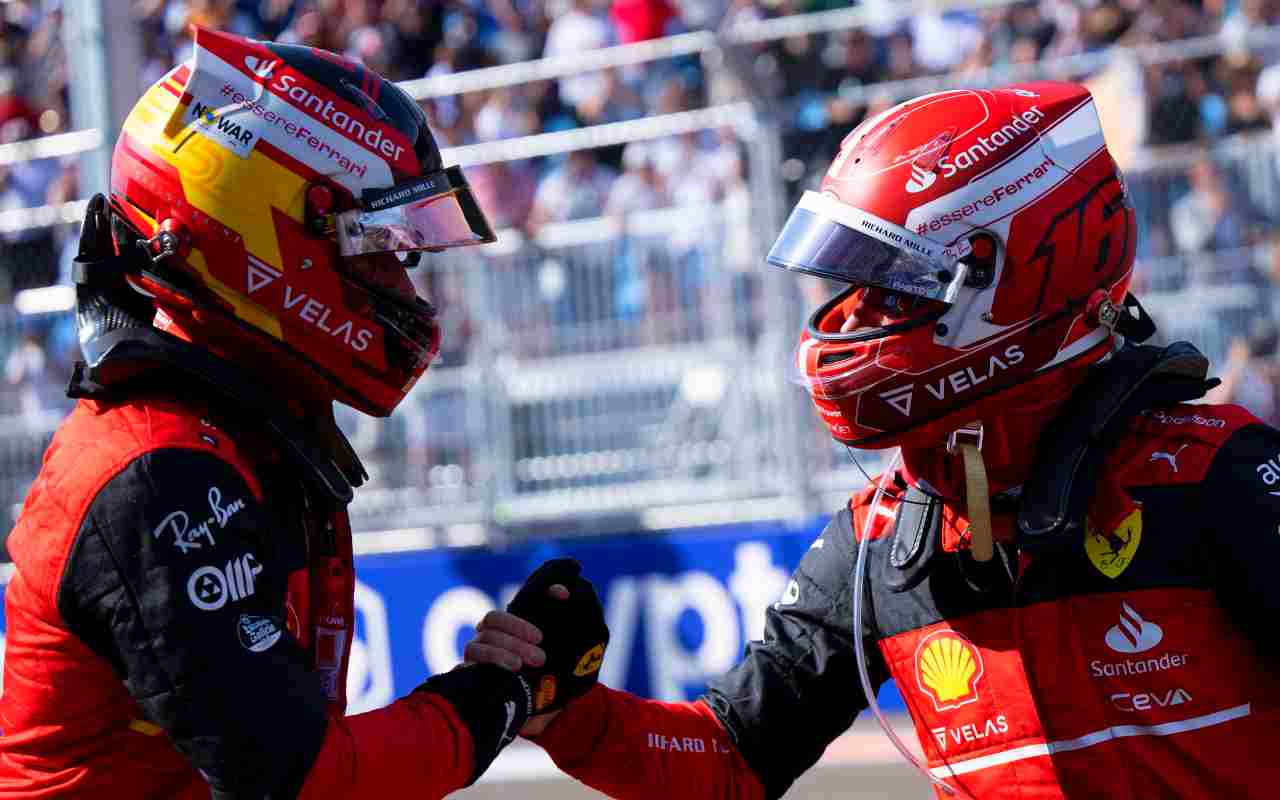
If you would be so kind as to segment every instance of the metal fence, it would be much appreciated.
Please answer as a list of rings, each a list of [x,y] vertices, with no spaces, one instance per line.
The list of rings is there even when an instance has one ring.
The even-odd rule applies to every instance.
[[[344,411],[340,418],[369,465],[373,479],[352,508],[358,529],[400,532],[382,539],[387,547],[490,541],[548,531],[583,532],[809,514],[828,509],[864,481],[861,470],[819,429],[801,389],[788,383],[786,366],[801,315],[824,289],[760,265],[764,232],[754,186],[743,184],[739,196],[718,203],[547,226],[534,238],[509,231],[495,248],[458,251],[430,261],[418,279],[447,306],[443,357],[390,420],[375,420]],[[1269,137],[1227,141],[1213,161],[1233,183],[1234,208],[1256,211],[1260,239],[1230,251],[1162,253],[1150,242],[1139,267],[1147,302],[1167,337],[1196,340],[1217,361],[1260,318],[1276,319],[1278,299],[1266,278],[1276,253],[1265,235],[1276,209],[1277,172],[1252,168],[1274,156]],[[65,402],[58,391],[76,342],[66,313],[20,313],[11,306],[0,309],[0,346],[6,389],[0,393],[0,488],[4,502],[17,503],[38,466],[40,454]],[[1130,186],[1151,230],[1165,224],[1191,192],[1185,173],[1197,162],[1177,153],[1129,174]],[[875,469],[875,454],[863,454],[865,469]]]
[[[542,226],[535,235],[503,230],[497,245],[432,256],[419,271],[422,285],[444,308],[445,341],[441,359],[390,420],[372,420],[344,410],[339,416],[370,468],[372,479],[353,504],[354,525],[385,548],[475,543],[544,532],[589,532],[808,515],[835,507],[879,465],[875,454],[860,454],[860,467],[819,428],[801,388],[788,383],[788,365],[802,317],[826,288],[761,265],[786,203],[781,187],[801,185],[785,168],[781,143],[796,132],[786,104],[739,102],[666,115],[452,148],[445,157],[461,165],[479,165],[732,129],[740,146],[743,176],[711,203]],[[1280,217],[1280,156],[1270,133],[1128,154],[1128,183],[1141,217],[1137,287],[1168,337],[1195,340],[1217,362],[1262,319],[1277,319],[1279,269],[1270,232]],[[63,296],[26,293],[22,306],[7,305],[14,293],[62,275],[82,200],[61,205],[0,211],[0,529],[6,528],[39,464],[40,455],[67,404],[60,391],[77,344]],[[1267,28],[1234,43],[1211,37],[1137,49],[1118,47],[1080,56],[965,75],[965,83],[989,83],[1013,78],[1077,76],[1113,63],[1161,64],[1238,47],[1272,47],[1280,29]],[[0,165],[103,147],[98,131],[85,131],[0,148]],[[622,63],[678,56],[691,41],[704,56],[729,43],[708,33],[590,54]],[[420,95],[442,95],[520,83],[542,73],[506,67],[413,86]],[[813,32],[862,24],[864,11],[850,9],[744,28],[729,36],[781,36],[789,26],[818,25]],[[1232,236],[1188,234],[1204,216],[1193,200],[1211,184],[1226,190]],[[841,90],[842,97],[860,103],[953,85],[954,75]],[[539,67],[562,75],[565,65],[544,60]]]

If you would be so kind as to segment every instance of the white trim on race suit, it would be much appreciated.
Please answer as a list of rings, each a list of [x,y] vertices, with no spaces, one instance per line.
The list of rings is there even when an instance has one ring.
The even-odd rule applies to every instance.
[[[930,770],[932,775],[943,779],[1027,759],[1083,749],[1115,739],[1139,736],[1167,736],[1221,724],[1247,716],[1251,713],[1251,705],[1247,703],[1200,716],[1171,722],[1152,725],[1122,725],[1105,728],[1076,738],[1023,746],[998,753],[945,764]]]

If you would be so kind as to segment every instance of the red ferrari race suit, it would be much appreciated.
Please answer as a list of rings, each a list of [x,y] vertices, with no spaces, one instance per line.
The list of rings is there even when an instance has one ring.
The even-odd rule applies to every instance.
[[[749,644],[745,659],[695,703],[659,703],[601,687],[574,703],[536,740],[564,771],[616,798],[779,798],[867,705],[857,675],[851,589],[858,535],[869,525],[870,536],[863,631],[874,684],[893,678],[906,701],[932,774],[978,799],[1276,797],[1280,770],[1274,751],[1280,692],[1272,673],[1279,650],[1273,624],[1280,609],[1280,434],[1238,407],[1176,404],[1134,415],[1114,439],[1074,545],[1060,553],[1032,555],[1013,546],[1013,512],[993,498],[998,558],[981,565],[969,556],[964,516],[898,476],[877,505],[869,488],[838,513],[801,561],[783,598],[768,611],[765,640]]]
[[[122,386],[106,388],[81,378],[73,387],[83,397],[54,438],[8,546],[17,570],[6,592],[7,647],[0,715],[0,798],[236,798],[439,797],[468,783],[516,730],[504,697],[513,676],[495,668],[486,691],[452,695],[449,680],[478,681],[473,668],[444,674],[384,709],[344,718],[346,674],[354,625],[354,575],[346,504],[351,492],[340,465],[348,447],[330,418],[288,437],[289,420],[265,422],[270,412],[227,400],[213,383],[194,380],[188,367],[200,354],[191,349],[180,358],[185,368],[153,363]],[[474,733],[492,720],[494,739]],[[344,474],[360,471],[352,454]]]

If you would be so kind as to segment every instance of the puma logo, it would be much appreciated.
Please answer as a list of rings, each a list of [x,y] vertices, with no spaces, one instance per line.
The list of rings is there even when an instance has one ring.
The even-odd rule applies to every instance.
[[[1177,457],[1190,443],[1185,443],[1172,453],[1157,451],[1153,452],[1149,458],[1149,462],[1153,462],[1163,460],[1167,461],[1174,472],[1178,473]]]
[[[511,729],[512,724],[516,713],[516,703],[509,701],[505,703],[504,708],[506,715],[506,720],[499,741],[499,748],[503,746],[514,739],[516,734]]]

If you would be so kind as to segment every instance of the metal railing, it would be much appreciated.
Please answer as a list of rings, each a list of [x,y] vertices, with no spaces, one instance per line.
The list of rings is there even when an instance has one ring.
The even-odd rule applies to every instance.
[[[528,158],[730,126],[745,146],[747,180],[734,197],[716,203],[548,225],[533,235],[504,230],[497,245],[436,255],[423,263],[433,296],[445,296],[443,357],[389,421],[342,412],[341,421],[367,462],[372,478],[352,507],[357,530],[378,532],[383,550],[437,544],[472,544],[547,530],[592,532],[810,514],[834,508],[880,464],[876,454],[860,454],[861,468],[821,430],[802,391],[787,381],[786,368],[807,303],[792,276],[759,265],[782,217],[780,125],[747,102],[651,118],[454,148],[445,157],[465,165]],[[1190,338],[1219,360],[1256,317],[1277,314],[1277,296],[1260,290],[1275,258],[1266,234],[1280,216],[1280,180],[1271,135],[1237,136],[1215,143],[1211,153],[1251,234],[1232,245],[1187,249],[1171,236],[1171,213],[1193,190],[1189,172],[1208,152],[1202,146],[1139,153],[1127,178],[1141,217],[1140,279],[1148,306],[1171,338]],[[55,290],[0,309],[0,506],[12,509],[25,492],[66,401],[58,398],[68,334],[67,293]],[[38,220],[69,221],[79,218],[83,200],[69,204],[0,213],[0,234]],[[780,20],[761,31],[853,20],[863,12],[843,11]],[[1037,68],[1090,68],[1129,51],[1116,49]],[[1152,62],[1186,53],[1162,46],[1129,54]],[[45,359],[15,355],[25,338],[43,342]],[[864,89],[902,93],[922,91],[927,84],[901,83]],[[1212,37],[1187,44],[1195,54],[1229,46]],[[1280,43],[1280,29],[1263,29],[1250,41]],[[0,148],[0,163],[26,153]],[[53,141],[39,147],[72,147],[76,139]],[[934,89],[955,78],[923,78]]]
[[[686,277],[661,232],[625,240],[610,236],[521,243],[510,252],[437,262],[430,283],[467,299],[446,317],[444,366],[432,369],[390,420],[374,420],[346,410],[340,417],[371,471],[371,483],[357,493],[352,516],[359,531],[381,531],[378,548],[489,542],[548,531],[564,534],[818,513],[838,506],[880,464],[876,453],[860,453],[861,468],[821,430],[801,389],[789,383],[784,358],[794,345],[799,302],[784,292],[768,295],[775,304],[787,304],[786,314],[769,314],[769,303],[741,303],[743,294],[762,293],[775,276],[771,270],[734,271],[712,255],[699,269],[703,290],[667,307],[619,301],[619,248],[631,248],[641,258],[666,259],[671,288]],[[1253,319],[1277,313],[1279,297],[1252,284],[1153,291],[1143,297],[1167,339],[1190,338],[1220,363],[1234,337],[1246,334]],[[48,370],[0,394],[0,492],[5,503],[17,503],[38,467],[40,455],[57,420],[59,376]],[[9,308],[0,317],[0,342],[39,330],[51,337],[66,315],[19,316]],[[549,260],[564,265],[563,291],[576,301],[539,293],[535,277]],[[694,231],[702,240],[718,244],[734,233],[721,214],[707,213]],[[1143,270],[1221,260],[1225,253],[1206,253],[1142,263]],[[1247,257],[1268,264],[1271,246],[1247,247]],[[659,229],[665,215],[655,215],[647,224]]]
[[[613,47],[402,82],[402,86],[419,100],[511,86],[547,79],[695,54],[706,54],[742,45],[898,22],[920,13],[960,9],[980,11],[1013,5],[1016,0],[905,0],[764,20],[739,22],[719,32],[700,31]],[[1040,79],[1078,79],[1120,61],[1145,66],[1180,62],[1228,53],[1251,54],[1280,46],[1280,25],[1251,30],[1240,36],[1210,35],[1136,46],[1116,45],[1094,51],[1023,64],[995,66],[958,75],[952,73],[843,88],[838,93],[845,101],[858,104],[904,99],[924,93],[966,86],[977,87]],[[671,135],[678,128],[706,128],[710,119],[741,116],[733,104],[565,131],[465,145],[444,150],[445,162],[469,165],[534,157]],[[86,129],[37,140],[0,145],[0,165],[28,159],[70,155],[105,147],[100,130]],[[85,199],[60,204],[10,210],[0,214],[0,234],[74,221],[83,214]]]
[[[873,26],[885,27],[908,20],[919,14],[962,10],[979,12],[1011,6],[1022,0],[895,0],[891,2],[866,3],[848,8],[792,15],[773,19],[735,21],[718,31],[697,31],[577,53],[548,57],[402,82],[401,86],[416,99],[450,96],[564,77],[588,72],[632,66],[685,56],[709,53],[723,48],[776,41],[790,37],[812,35]]]

